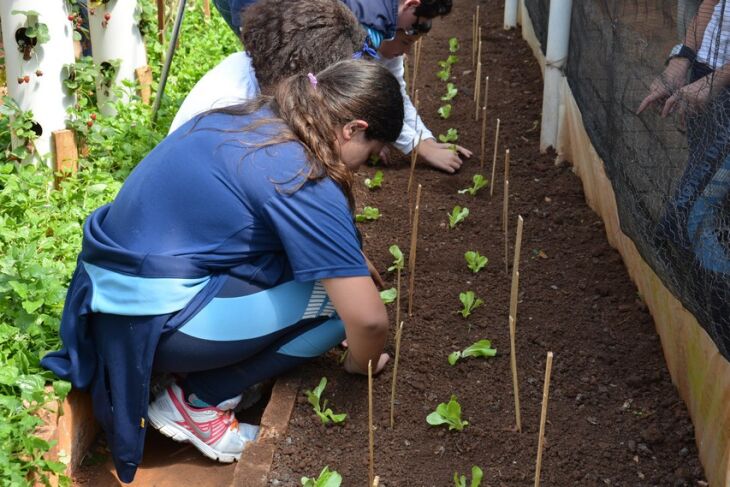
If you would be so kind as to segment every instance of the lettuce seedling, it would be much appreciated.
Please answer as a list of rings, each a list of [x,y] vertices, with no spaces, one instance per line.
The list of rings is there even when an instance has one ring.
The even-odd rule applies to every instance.
[[[372,179],[367,177],[363,183],[371,190],[373,190],[381,187],[383,179],[383,172],[378,169]]]
[[[473,183],[471,187],[459,190],[458,193],[461,194],[468,193],[472,196],[476,196],[476,195],[479,190],[487,185],[488,181],[485,177],[479,174],[475,174],[472,178]]]
[[[445,104],[440,107],[437,111],[440,116],[444,119],[448,119],[450,117],[452,109],[452,105],[450,104]]]
[[[381,160],[379,155],[377,154],[371,154],[368,160],[369,164],[370,164],[374,166],[378,165],[380,161]]]
[[[312,478],[304,477],[300,480],[302,487],[340,487],[342,482],[342,476],[337,472],[333,470],[329,470],[328,466],[325,466],[316,479]]]
[[[471,471],[472,477],[470,487],[480,487],[481,482],[483,477],[483,472],[481,468],[477,466],[473,466]],[[454,487],[467,487],[467,480],[465,475],[459,476],[457,472],[454,472]]]
[[[473,271],[471,272],[478,273],[488,262],[488,257],[480,255],[478,251],[467,251],[464,255],[466,261],[469,269]]]
[[[389,272],[395,271],[399,269],[403,270],[404,266],[404,257],[402,252],[397,245],[392,245],[389,247],[389,251],[394,258],[393,265],[388,268]]]
[[[447,214],[449,219],[449,228],[453,229],[458,224],[464,220],[469,214],[469,209],[465,207],[463,208],[457,204],[452,210],[451,214]]]
[[[468,424],[468,422],[461,419],[461,407],[455,395],[452,395],[450,401],[447,403],[441,403],[437,406],[436,410],[428,415],[426,419],[427,423],[433,426],[436,426],[444,424],[448,425],[449,430],[454,430],[462,431]]]
[[[379,219],[381,216],[379,209],[377,208],[366,206],[361,213],[356,215],[355,218],[356,222],[360,222],[371,221]]]
[[[464,318],[467,318],[477,307],[481,306],[484,302],[482,299],[476,298],[474,291],[467,291],[459,294],[459,298],[463,306],[463,308],[459,311]]]
[[[493,357],[497,355],[497,350],[491,347],[491,340],[482,339],[471,345],[462,351],[456,351],[449,354],[448,359],[449,364],[453,366],[461,359],[469,357]]]
[[[449,128],[446,134],[439,134],[438,137],[439,141],[443,143],[450,143],[449,149],[454,152],[456,152],[456,148],[455,143],[458,139],[458,133],[457,129],[453,128]]]
[[[389,304],[394,302],[397,297],[397,291],[395,288],[391,288],[380,292],[380,297],[384,304]]]
[[[336,414],[329,408],[327,408],[327,399],[320,405],[321,396],[326,386],[327,382],[326,377],[322,377],[318,386],[313,390],[308,390],[304,391],[307,397],[308,401],[312,406],[315,412],[325,426],[331,422],[337,424],[344,422],[347,416],[345,413],[340,414]]]
[[[449,82],[447,85],[446,90],[446,94],[440,98],[443,101],[449,101],[453,99],[457,94],[458,90],[453,83]]]
[[[450,66],[458,62],[458,58],[456,55],[452,54],[448,56],[445,62]]]
[[[439,79],[446,82],[449,78],[451,73],[451,64],[447,61],[438,61],[438,65],[442,68],[436,74]]]
[[[451,53],[455,53],[458,51],[459,47],[459,43],[457,37],[453,37],[449,39],[449,50]]]

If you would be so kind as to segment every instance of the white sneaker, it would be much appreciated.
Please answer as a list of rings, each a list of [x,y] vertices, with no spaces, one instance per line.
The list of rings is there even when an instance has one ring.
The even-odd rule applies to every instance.
[[[186,401],[182,390],[177,384],[173,383],[160,393],[149,407],[148,414],[150,424],[163,434],[178,442],[190,442],[206,456],[223,463],[229,463],[239,459],[245,445],[249,441],[255,439],[258,430],[257,426],[244,424],[243,432],[239,429],[239,424],[232,410],[224,410],[218,407],[210,407],[198,408],[190,406]]]

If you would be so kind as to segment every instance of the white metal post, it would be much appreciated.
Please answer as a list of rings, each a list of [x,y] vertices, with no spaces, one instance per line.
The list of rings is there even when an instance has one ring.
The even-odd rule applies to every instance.
[[[123,80],[135,81],[135,69],[147,65],[147,60],[144,42],[134,17],[137,6],[137,0],[117,0],[89,10],[89,27],[92,45],[92,53],[95,64],[99,66],[114,60],[119,60],[120,64],[112,85],[120,85]],[[113,91],[106,86],[97,85],[97,100],[100,111],[105,115],[114,115],[115,111],[109,102],[113,100]]]
[[[504,29],[507,30],[517,27],[518,0],[505,0],[504,15]]]
[[[74,63],[73,38],[73,25],[68,19],[69,12],[64,1],[12,0],[1,0],[0,5],[8,94],[20,107],[23,111],[32,110],[34,121],[40,125],[42,133],[34,143],[39,155],[44,157],[50,153],[52,148],[51,137],[53,131],[65,128],[66,109],[75,103],[75,97],[66,93],[63,87],[63,64]],[[11,13],[15,11],[32,11],[38,12],[38,22],[48,26],[49,40],[42,44],[36,44],[30,58],[25,61],[23,53],[19,51],[16,39],[16,32],[27,25],[26,15]],[[50,164],[53,158],[46,158]]]
[[[560,89],[564,68],[567,61],[569,42],[572,4],[572,0],[551,0],[548,27],[548,37],[545,63],[543,105],[540,144],[541,151],[545,152],[550,146],[557,147],[557,142],[560,107]]]

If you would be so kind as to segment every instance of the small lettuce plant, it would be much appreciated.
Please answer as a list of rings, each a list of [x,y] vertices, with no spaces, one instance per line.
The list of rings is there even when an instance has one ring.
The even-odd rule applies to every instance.
[[[449,354],[448,359],[449,364],[453,366],[461,359],[472,357],[493,357],[497,355],[497,350],[491,347],[491,341],[486,339],[482,339],[471,345],[462,351],[456,351]]]
[[[472,196],[476,196],[477,192],[488,184],[488,180],[483,176],[479,174],[475,174],[472,178],[473,183],[471,187],[459,190],[458,193],[461,194],[469,193]]]
[[[388,269],[389,273],[400,269],[401,271],[404,267],[404,256],[402,252],[398,246],[394,244],[389,247],[389,251],[394,258],[393,263]]]
[[[466,261],[469,269],[474,273],[478,273],[482,268],[486,266],[488,262],[488,258],[486,256],[482,256],[478,251],[467,251],[464,255]]]
[[[374,190],[382,186],[383,176],[383,172],[379,169],[372,178],[366,178],[364,181],[365,186],[370,190]]]
[[[394,302],[396,300],[397,296],[397,291],[395,288],[391,288],[380,292],[380,297],[384,304],[390,304]]]
[[[463,209],[460,205],[455,206],[450,214],[448,214],[449,222],[449,228],[453,229],[469,215],[469,209],[465,207]]]
[[[355,216],[356,222],[374,221],[380,218],[381,214],[378,208],[367,206],[363,208],[362,212]]]
[[[461,419],[461,407],[455,395],[452,395],[448,403],[441,403],[437,406],[436,410],[428,415],[426,420],[429,425],[436,426],[446,424],[450,430],[462,431],[468,424],[468,422]]]
[[[444,119],[448,119],[450,117],[452,110],[452,105],[449,103],[446,104],[441,106],[437,111],[440,116]]]
[[[483,472],[481,468],[477,466],[473,466],[471,471],[472,477],[469,487],[480,487],[481,482],[483,478]],[[454,472],[454,487],[467,487],[467,479],[465,475],[459,476],[457,472]]]
[[[446,88],[446,94],[440,98],[443,101],[450,101],[457,95],[458,91],[458,90],[454,84],[455,83],[448,82]]]
[[[461,302],[463,307],[459,312],[463,318],[466,318],[478,307],[485,303],[482,299],[476,298],[474,291],[467,291],[459,294],[459,298]]]
[[[304,391],[307,397],[308,401],[312,406],[315,413],[325,425],[330,423],[339,424],[344,422],[347,416],[345,413],[340,414],[336,414],[329,408],[327,408],[327,402],[326,398],[321,404],[321,396],[326,386],[327,382],[326,377],[322,377],[318,386],[313,390],[308,390]]]
[[[449,39],[449,52],[452,53],[456,53],[459,49],[459,45],[458,38],[454,37],[453,37]]]
[[[342,482],[342,476],[337,472],[333,470],[329,470],[328,466],[325,466],[316,479],[314,478],[302,477],[300,481],[302,487],[340,487]]]

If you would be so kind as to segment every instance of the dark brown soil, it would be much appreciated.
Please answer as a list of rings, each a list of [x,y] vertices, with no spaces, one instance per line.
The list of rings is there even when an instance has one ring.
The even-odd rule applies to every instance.
[[[485,471],[483,486],[533,485],[546,352],[555,352],[541,480],[544,486],[581,485],[646,486],[705,485],[689,416],[669,377],[652,320],[628,276],[618,253],[607,244],[602,222],[585,204],[580,182],[568,167],[556,167],[553,156],[538,153],[542,84],[539,67],[518,32],[503,31],[501,1],[478,2],[488,12],[483,55],[485,74],[490,74],[487,157],[483,173],[479,167],[479,125],[473,118],[470,28],[475,0],[465,0],[457,4],[452,14],[436,24],[423,46],[419,83],[422,115],[435,134],[458,127],[461,143],[476,152],[457,175],[445,175],[419,165],[414,178],[423,185],[413,318],[406,319],[399,371],[395,430],[388,428],[391,368],[375,380],[375,470],[384,486],[451,486],[454,472],[466,473],[476,464]],[[302,395],[295,408],[288,433],[277,450],[270,477],[271,485],[298,485],[301,475],[314,476],[326,465],[342,473],[345,486],[366,485],[368,476],[367,379],[345,374],[333,352],[299,371],[305,388],[314,388],[323,375],[330,381],[324,394],[335,411],[349,414],[344,427],[322,427]],[[385,271],[392,260],[387,247],[396,242],[406,253],[409,239],[407,200],[408,162],[404,159],[386,170],[382,190],[359,192],[359,206],[378,206],[382,219],[361,225],[368,254],[392,287],[395,277]],[[504,240],[501,232],[503,148],[511,149],[510,238],[513,242],[517,214],[524,216],[517,348],[523,431],[513,432],[515,422],[509,352],[508,314],[510,282],[504,268]],[[462,44],[452,80],[459,89],[451,119],[444,121],[435,114],[446,85],[436,78],[437,61],[448,56],[448,37],[457,36]],[[455,393],[470,424],[461,433],[428,426],[424,418]],[[476,197],[456,193],[469,185],[475,172],[490,177],[495,121],[501,117],[500,153],[494,197],[485,187]],[[483,338],[491,339],[499,352],[495,359],[468,359],[451,367],[446,355]],[[472,290],[486,302],[467,320],[458,315],[460,291]],[[470,273],[463,258],[466,250],[477,250],[491,259],[479,274]],[[447,215],[455,205],[467,206],[472,214],[457,229],[449,229]],[[358,178],[359,185],[377,169],[367,167]]]

